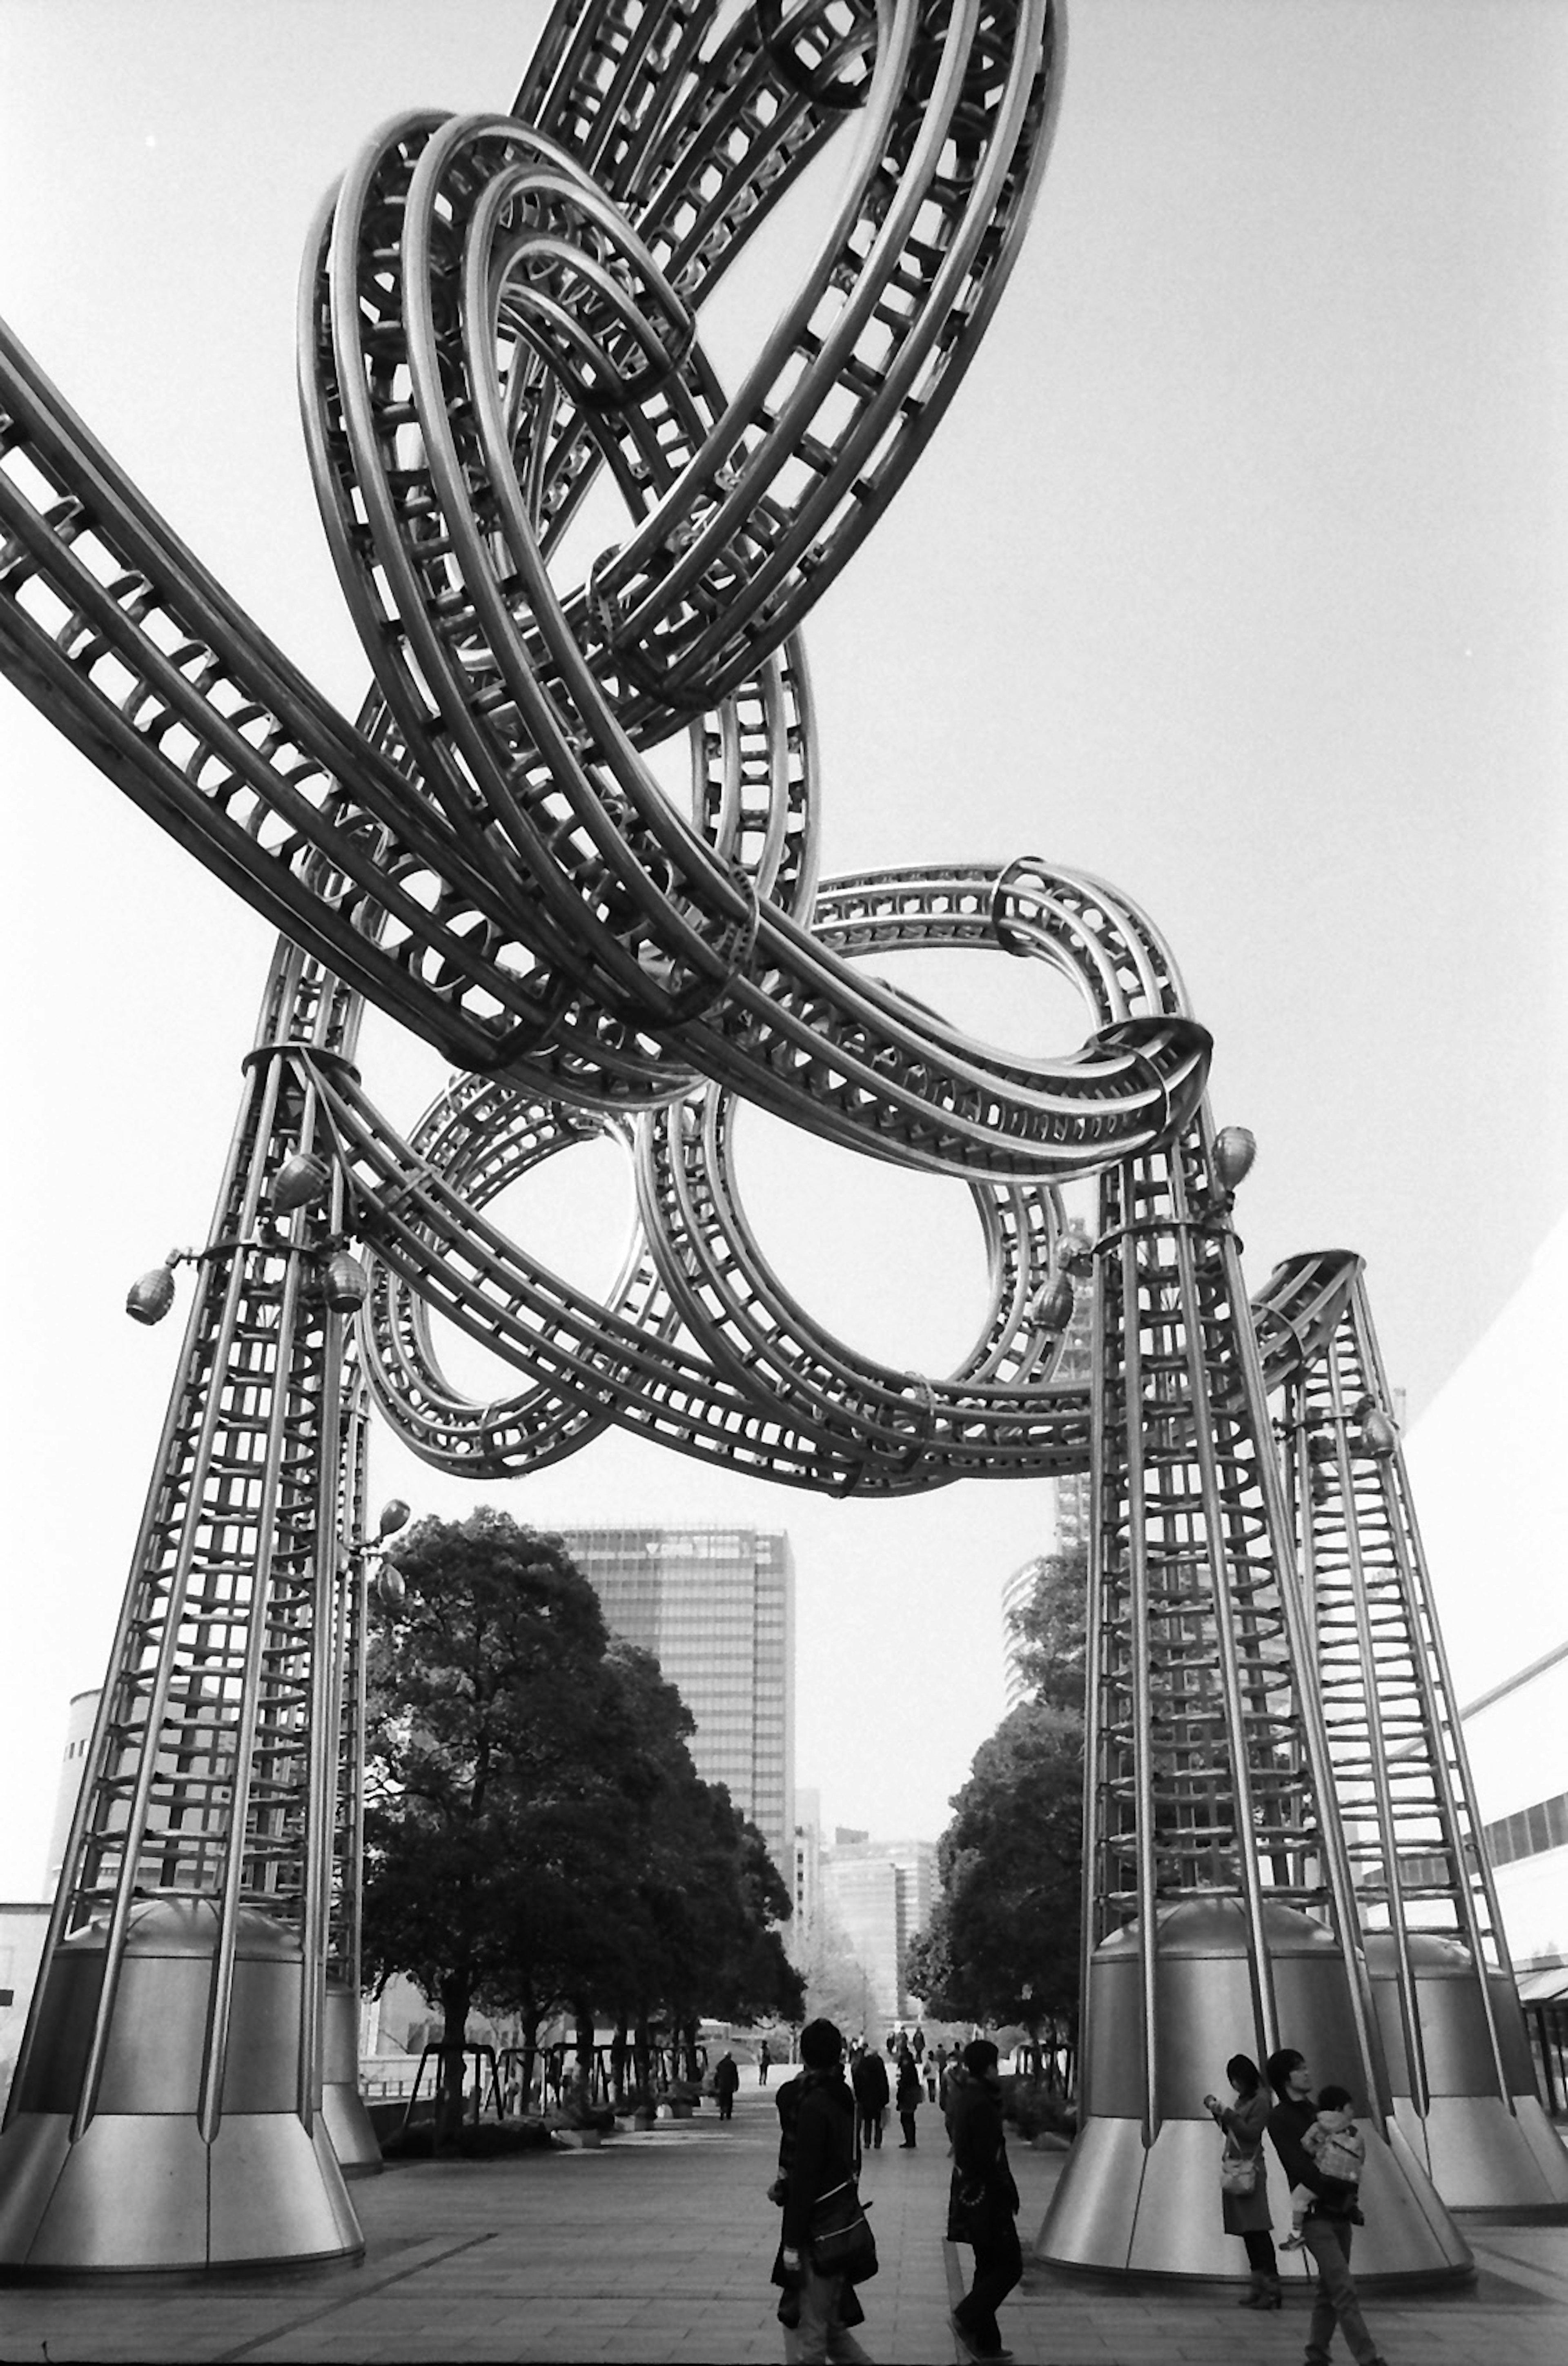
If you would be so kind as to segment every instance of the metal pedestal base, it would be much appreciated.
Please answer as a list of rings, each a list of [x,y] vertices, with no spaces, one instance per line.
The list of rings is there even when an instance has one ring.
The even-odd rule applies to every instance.
[[[1232,1898],[1198,1895],[1159,1912],[1156,1941],[1155,2077],[1146,2091],[1142,2072],[1144,2020],[1138,1926],[1132,1924],[1102,1942],[1089,1964],[1084,2122],[1041,2232],[1038,2256],[1055,2265],[1108,2272],[1205,2279],[1241,2279],[1247,2272],[1242,2241],[1224,2234],[1219,2174],[1222,2138],[1202,2105],[1205,2092],[1225,2092],[1224,2064],[1235,2052],[1259,2058],[1245,1917]],[[1354,2258],[1357,2279],[1420,2286],[1466,2280],[1474,2272],[1468,2248],[1397,2124],[1381,2136],[1373,2115],[1362,2112],[1369,2153],[1363,2187],[1366,2225],[1355,2233]],[[1329,1929],[1295,1909],[1270,1902],[1263,1919],[1270,1969],[1284,2041],[1303,2054],[1316,2082],[1356,2077],[1348,1968]],[[1288,2189],[1271,2146],[1265,2144],[1267,2189],[1279,2235],[1289,2228]],[[1151,2098],[1157,2134],[1145,2146],[1145,2091]]]
[[[1469,1949],[1445,1935],[1416,1931],[1405,1938],[1428,2098],[1425,2113],[1418,2112],[1409,2090],[1393,1939],[1386,1933],[1371,1933],[1365,1946],[1374,2000],[1393,2075],[1394,2113],[1415,2153],[1450,2210],[1568,2219],[1568,2157],[1537,2098],[1529,2044],[1513,1980],[1496,1966],[1480,1975]],[[1509,2101],[1501,2099],[1488,2005],[1500,2046]]]
[[[334,2152],[346,2179],[378,2175],[385,2168],[380,2145],[360,2090],[358,2057],[358,1998],[353,1990],[328,1984],[324,2004],[322,2115]]]
[[[212,1900],[163,1896],[133,1907],[121,1954],[112,2017],[95,2078],[92,2044],[107,1971],[106,1931],[96,1924],[61,1944],[48,1966],[10,2121],[0,2139],[0,2274],[30,2275],[189,2270],[357,2258],[364,2243],[321,2112],[308,2129],[298,2110],[303,1962],[290,1932],[266,1915],[242,1909],[235,1918],[233,1973],[220,2101],[205,2135],[200,2109],[220,1917]]]
[[[1092,2119],[1077,2138],[1037,2242],[1038,2256],[1051,2265],[1109,2272],[1208,2281],[1247,2281],[1243,2244],[1223,2230],[1218,2170],[1221,2139],[1207,2115],[1202,2122],[1168,2120],[1146,2151],[1138,2122]],[[1386,2144],[1370,2129],[1362,2203],[1367,2224],[1354,2234],[1354,2271],[1359,2283],[1425,2287],[1469,2281],[1474,2272],[1471,2254],[1397,2130]],[[1277,2238],[1289,2231],[1290,2207],[1278,2163],[1270,2160],[1268,2179]]]
[[[214,2144],[207,2146],[188,2115],[101,2114],[73,2146],[65,2114],[21,2113],[0,2139],[0,2278],[192,2270],[356,2258],[364,2244],[326,2130],[319,2118],[312,2135],[292,2113],[241,2114],[226,2119]]]
[[[1432,2099],[1424,2119],[1416,2114],[1407,2098],[1395,2098],[1394,2113],[1415,2153],[1450,2210],[1552,2222],[1568,2221],[1568,2153],[1535,2094],[1511,2097],[1511,2109],[1495,2096],[1438,2096]]]

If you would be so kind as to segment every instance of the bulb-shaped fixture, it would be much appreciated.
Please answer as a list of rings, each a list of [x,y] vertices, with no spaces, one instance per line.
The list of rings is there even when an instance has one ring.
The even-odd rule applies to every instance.
[[[1213,1162],[1215,1177],[1224,1191],[1232,1193],[1246,1177],[1251,1168],[1257,1155],[1257,1140],[1249,1129],[1239,1126],[1227,1126],[1216,1135],[1213,1146]]]
[[[1378,1459],[1389,1459],[1394,1454],[1398,1441],[1397,1426],[1390,1416],[1379,1408],[1371,1407],[1363,1414],[1361,1425],[1361,1438],[1365,1450]]]
[[[364,1303],[368,1292],[368,1281],[364,1268],[355,1256],[344,1251],[339,1251],[327,1261],[322,1279],[323,1296],[329,1308],[337,1313],[353,1313]]]
[[[276,1173],[269,1196],[272,1211],[280,1218],[318,1203],[331,1191],[332,1172],[324,1160],[311,1153],[298,1152],[285,1160]]]
[[[174,1301],[175,1291],[174,1272],[170,1264],[165,1263],[144,1272],[132,1285],[126,1299],[126,1312],[134,1319],[146,1325],[155,1324],[166,1315]]]
[[[373,1583],[373,1589],[378,1604],[385,1611],[393,1612],[401,1606],[406,1595],[406,1585],[402,1574],[390,1560],[383,1560]]]
[[[1060,1270],[1032,1301],[1030,1312],[1033,1324],[1040,1330],[1059,1332],[1066,1328],[1073,1314],[1075,1297],[1072,1281],[1068,1274]]]
[[[378,1516],[378,1538],[384,1538],[396,1532],[404,1527],[411,1516],[411,1507],[404,1499],[394,1498],[389,1500],[383,1506]]]

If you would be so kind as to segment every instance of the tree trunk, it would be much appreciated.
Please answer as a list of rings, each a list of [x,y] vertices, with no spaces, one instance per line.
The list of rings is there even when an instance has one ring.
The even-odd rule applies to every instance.
[[[580,1999],[574,2005],[574,2012],[577,2064],[584,2085],[582,2090],[590,2101],[593,2100],[595,2061],[594,2045],[594,2017],[591,2005]]]
[[[466,2027],[472,1991],[471,1977],[466,1973],[455,1973],[443,1979],[439,1989],[444,2019],[442,2034],[434,2146],[437,2154],[456,2148],[462,2125],[464,2101]]]
[[[623,2014],[616,2022],[612,2046],[611,2072],[612,2079],[612,2101],[618,2106],[625,2099],[628,2050],[628,2019]]]

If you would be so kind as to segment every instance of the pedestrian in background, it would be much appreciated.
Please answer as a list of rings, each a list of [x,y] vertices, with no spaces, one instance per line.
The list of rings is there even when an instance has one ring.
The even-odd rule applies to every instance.
[[[763,2038],[760,2045],[757,2053],[758,2075],[759,2085],[765,2087],[768,2083],[768,2072],[773,2058],[767,2039]]]
[[[1022,2276],[1021,2250],[1016,2227],[1019,2196],[1006,2152],[998,2047],[984,2038],[968,2044],[950,2087],[953,2166],[950,2184],[947,2240],[973,2246],[976,2266],[970,2290],[951,2315],[952,2326],[972,2358],[1005,2361],[1012,2357],[1002,2342],[997,2311]]]
[[[920,2101],[921,2088],[918,2066],[907,2045],[901,2049],[897,2060],[894,2103],[904,2132],[900,2148],[916,2149],[915,2116]]]
[[[713,2090],[717,2105],[719,2119],[728,2121],[732,2116],[734,2099],[739,2084],[739,2073],[731,2053],[727,2050],[716,2066],[713,2075]]]
[[[880,2055],[868,2049],[856,2059],[851,2074],[859,2118],[860,2138],[863,2148],[880,2148],[883,2141],[884,2117],[891,2096],[886,2063]]]

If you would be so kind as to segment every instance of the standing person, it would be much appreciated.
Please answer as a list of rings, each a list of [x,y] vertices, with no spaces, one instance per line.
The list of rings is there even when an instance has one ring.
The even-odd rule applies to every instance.
[[[1205,2105],[1224,2135],[1221,2179],[1224,2231],[1243,2240],[1251,2274],[1251,2289],[1238,2304],[1269,2311],[1282,2306],[1282,2293],[1271,2231],[1272,2216],[1267,2189],[1263,2140],[1273,2103],[1257,2065],[1247,2055],[1236,2055],[1226,2063],[1226,2077],[1233,2090],[1234,2103],[1223,2106],[1213,2095],[1204,2097]]]
[[[1267,2075],[1278,2099],[1268,2123],[1269,2134],[1291,2187],[1306,2187],[1313,2196],[1302,2231],[1303,2242],[1317,2267],[1318,2278],[1305,2354],[1306,2366],[1326,2366],[1336,2324],[1340,2327],[1358,2366],[1385,2366],[1362,2318],[1359,2299],[1349,2270],[1358,2189],[1323,2173],[1302,2142],[1315,2117],[1309,2070],[1300,2052],[1283,2048],[1269,2056]]]
[[[915,2117],[920,2100],[921,2088],[918,2067],[912,2055],[906,2045],[897,2056],[895,2104],[904,2133],[900,2148],[916,2149]]]
[[[939,2079],[939,2067],[935,2052],[928,2050],[921,2064],[921,2072],[926,2089],[928,2101],[935,2103],[937,2096]]]
[[[758,2046],[757,2056],[759,2085],[764,2088],[768,2083],[768,2072],[773,2058],[768,2042],[765,2037]]]
[[[976,2267],[970,2291],[951,2314],[952,2326],[972,2358],[1006,2361],[1012,2354],[1003,2346],[996,2311],[1021,2278],[1023,2260],[1015,2221],[1020,2199],[1006,2154],[998,2047],[984,2038],[966,2045],[949,2087],[953,2166],[951,2178],[947,2240],[973,2245]]]
[[[890,2089],[885,2059],[879,2054],[868,2049],[856,2059],[851,2075],[859,2117],[860,2140],[863,2147],[880,2148],[883,2141],[884,2116],[889,2101]]]
[[[818,2366],[818,2361],[870,2362],[852,2328],[865,2320],[853,2287],[844,2275],[822,2276],[816,2271],[810,2244],[811,2223],[818,2203],[855,2173],[855,2102],[843,2075],[842,2039],[835,2025],[820,2018],[807,2024],[800,2036],[801,2072],[777,2091],[780,2129],[779,2179],[772,2192],[784,2207],[784,2221],[771,2281],[782,2288],[778,2314],[784,2329],[784,2357],[791,2366]]]
[[[739,2073],[731,2053],[727,2051],[716,2066],[713,2075],[713,2089],[721,2120],[729,2120],[732,2116],[734,2098],[739,2085]]]

